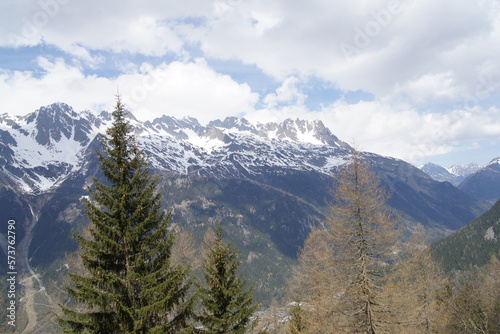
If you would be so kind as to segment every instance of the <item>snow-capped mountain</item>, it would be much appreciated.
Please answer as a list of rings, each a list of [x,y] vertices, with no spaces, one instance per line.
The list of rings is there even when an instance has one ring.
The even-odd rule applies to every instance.
[[[454,165],[449,168],[448,169],[449,172],[454,175],[459,177],[463,177],[465,178],[470,175],[476,172],[483,167],[473,162],[468,164],[462,165]]]
[[[4,173],[1,181],[8,184],[18,186],[23,192],[32,193],[44,192],[55,186],[71,173],[81,168],[85,160],[84,154],[87,148],[96,135],[103,130],[110,119],[110,115],[105,112],[98,116],[86,111],[78,113],[66,104],[56,103],[49,106],[41,108],[25,116],[10,116],[6,114],[0,115],[0,136],[2,140],[0,144],[0,167]]]
[[[447,169],[441,166],[434,163],[429,162],[422,166],[419,166],[419,168],[435,180],[438,181],[442,182],[446,181],[451,183],[455,185],[459,185],[460,181],[457,182],[457,175],[456,175],[452,173]]]
[[[474,197],[488,202],[492,204],[500,198],[500,158],[495,158],[486,165],[482,167],[475,163],[471,163],[464,165],[455,165],[447,169],[441,166],[431,163],[418,167],[435,180],[440,182],[447,181],[458,187],[461,190]]]
[[[472,196],[482,200],[486,200],[492,204],[500,198],[500,158],[495,158],[489,162],[489,164],[467,177],[458,187],[458,188]]]
[[[151,122],[140,122],[131,115],[130,121],[133,127],[139,143],[150,157],[153,167],[179,173],[218,174],[222,176],[232,175],[243,171],[247,173],[258,173],[261,168],[267,166],[293,168],[301,170],[313,170],[325,173],[331,173],[332,168],[343,162],[342,156],[350,147],[332,134],[320,121],[287,120],[282,123],[250,124],[247,120],[231,117],[223,121],[217,120],[202,127],[195,118],[184,118],[180,120],[167,116],[160,117]],[[69,175],[81,169],[85,161],[89,146],[98,133],[104,133],[110,121],[110,114],[106,112],[96,115],[88,111],[76,113],[69,105],[57,103],[39,109],[29,115],[12,117],[5,114],[0,117],[0,135],[2,139],[0,154],[0,165],[6,177],[3,181],[10,184],[17,184],[24,193],[39,193],[48,191]]]
[[[431,162],[430,162],[418,167],[423,171],[435,180],[441,182],[447,181],[457,186],[462,182],[470,175],[476,172],[482,167],[475,163],[471,163],[464,165],[454,165],[449,168],[445,168],[441,166]]]
[[[497,157],[493,159],[489,162],[488,166],[493,165],[500,165],[500,157]]]

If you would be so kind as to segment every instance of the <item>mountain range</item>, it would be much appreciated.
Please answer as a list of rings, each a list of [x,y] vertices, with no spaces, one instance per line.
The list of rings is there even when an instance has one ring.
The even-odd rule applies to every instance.
[[[228,236],[239,249],[243,262],[242,270],[255,282],[257,299],[266,302],[279,295],[288,271],[311,228],[323,223],[332,199],[332,178],[339,166],[349,162],[351,147],[339,139],[320,121],[289,120],[279,123],[252,123],[242,118],[231,117],[202,125],[194,118],[176,118],[165,116],[143,123],[130,114],[130,122],[137,139],[136,143],[148,156],[152,173],[160,176],[159,188],[163,196],[165,210],[172,212],[174,224],[191,232],[200,243],[206,230],[221,221]],[[54,103],[23,116],[0,115],[0,196],[2,208],[0,218],[2,223],[14,217],[17,221],[19,269],[25,275],[36,271],[49,305],[50,297],[60,294],[60,282],[73,268],[70,255],[78,248],[70,231],[83,233],[88,223],[81,200],[89,195],[85,187],[91,184],[93,176],[100,177],[96,150],[100,150],[98,133],[104,134],[111,121],[110,112],[76,111],[65,103]],[[388,206],[396,213],[409,232],[415,224],[424,224],[434,241],[462,227],[489,208],[485,201],[446,182],[438,182],[418,168],[402,160],[366,152],[362,156],[368,160],[390,195]],[[5,237],[0,237],[0,245],[5,248]],[[7,256],[3,251],[0,260]]]
[[[500,158],[494,158],[485,166],[480,166],[474,163],[461,166],[455,165],[447,169],[434,163],[428,163],[419,167],[423,171],[435,180],[443,182],[447,181],[458,187],[461,190],[475,198],[489,202],[492,206],[500,197]]]
[[[483,167],[475,163],[471,163],[464,165],[454,165],[448,168],[443,167],[434,163],[430,162],[418,167],[423,171],[433,178],[434,180],[443,182],[446,181],[451,183],[456,186],[457,186],[469,176],[473,174]]]

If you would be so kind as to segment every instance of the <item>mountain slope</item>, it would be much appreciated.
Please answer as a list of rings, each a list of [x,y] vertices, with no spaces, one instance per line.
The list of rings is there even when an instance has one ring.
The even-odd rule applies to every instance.
[[[160,117],[151,122],[141,122],[131,116],[131,121],[139,144],[150,158],[152,168],[159,174],[169,173],[179,176],[199,177],[218,180],[235,179],[257,185],[262,189],[275,189],[300,199],[304,203],[312,203],[322,211],[331,195],[328,180],[339,165],[346,163],[349,158],[350,147],[335,136],[319,121],[286,120],[282,123],[253,124],[244,119],[232,117],[211,122],[206,126],[201,126],[195,118],[185,118],[180,120],[167,116]],[[66,179],[80,175],[85,178],[90,175],[89,170],[98,166],[92,158],[97,147],[96,134],[104,132],[110,121],[110,113],[102,112],[98,115],[85,111],[77,113],[68,104],[56,103],[22,117],[11,117],[5,114],[0,117],[0,131],[4,140],[0,152],[0,182],[22,194],[39,194],[55,191]],[[454,230],[462,226],[482,212],[484,208],[481,203],[448,185],[436,182],[416,168],[403,161],[371,154],[365,154],[392,195],[389,204],[399,211],[408,219],[442,231]],[[302,182],[309,179],[320,180],[320,182]]]
[[[10,116],[6,114],[0,115],[0,135],[3,139],[0,145],[0,168],[3,172],[0,176],[0,181],[25,193],[43,193],[55,186],[73,172],[81,168],[84,161],[82,154],[98,132],[102,132],[110,116],[106,113],[97,116],[87,111],[77,113],[68,105],[61,103],[56,103],[49,106],[43,107],[26,116]]]
[[[444,267],[447,271],[458,270],[466,270],[475,266],[481,266],[487,263],[490,259],[492,255],[500,256],[500,201],[497,201],[492,208],[470,223],[456,232],[445,238],[433,244],[431,248],[435,258],[442,263]]]
[[[496,201],[500,198],[500,157],[492,160],[489,164],[471,175],[460,184],[458,188],[468,194],[476,198],[494,203]]]
[[[432,178],[437,181],[441,182],[446,181],[451,183],[455,185],[458,185],[461,181],[462,180],[457,180],[458,176],[452,173],[445,168],[439,165],[432,163],[429,162],[424,165],[419,167],[422,171],[429,175]]]
[[[371,159],[374,169],[391,195],[388,204],[399,211],[403,217],[422,224],[426,226],[432,238],[436,239],[444,236],[443,234],[433,235],[432,231],[441,230],[453,231],[463,226],[486,210],[486,206],[456,188],[448,182],[438,182],[434,180],[421,170],[406,163],[402,163],[398,160],[385,158],[374,155]]]

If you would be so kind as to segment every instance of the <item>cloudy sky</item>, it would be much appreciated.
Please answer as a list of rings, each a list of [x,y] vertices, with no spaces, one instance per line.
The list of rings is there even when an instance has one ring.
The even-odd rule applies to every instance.
[[[96,0],[2,0],[0,7],[0,113],[24,115],[42,106],[58,101],[68,103],[77,110],[110,110],[118,88],[129,109],[140,119],[152,119],[163,114],[179,117],[194,116],[202,123],[228,116],[241,116],[250,120],[277,121],[287,118],[320,119],[341,139],[349,143],[354,140],[364,150],[404,159],[416,164],[432,161],[446,166],[474,162],[485,164],[500,154],[500,2],[496,0],[301,0],[123,0],[119,2]]]

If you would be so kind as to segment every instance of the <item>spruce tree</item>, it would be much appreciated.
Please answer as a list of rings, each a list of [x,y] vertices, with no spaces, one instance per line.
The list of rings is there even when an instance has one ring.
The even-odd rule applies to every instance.
[[[82,275],[69,274],[72,285],[67,289],[69,294],[79,304],[76,308],[62,307],[62,317],[58,320],[66,333],[179,333],[189,328],[194,301],[188,294],[192,283],[187,277],[187,269],[180,265],[172,265],[170,259],[175,235],[169,232],[170,216],[163,213],[161,206],[161,197],[157,190],[157,178],[151,176],[147,168],[147,161],[142,150],[138,150],[131,127],[126,118],[126,113],[118,95],[111,128],[101,138],[103,153],[98,153],[101,170],[106,182],[101,182],[94,178],[94,187],[89,187],[90,199],[85,203],[91,224],[89,231],[90,238],[75,234],[81,251],[80,256],[86,272]]]
[[[202,308],[200,320],[205,329],[204,333],[215,334],[234,334],[245,333],[254,325],[251,318],[257,307],[253,302],[253,286],[246,288],[247,280],[243,279],[242,275],[238,274],[237,270],[241,262],[230,242],[224,244],[222,237],[222,227],[219,225],[216,230],[216,234],[212,245],[208,245],[208,253],[205,260],[203,276],[206,284],[199,289],[202,301]]]

